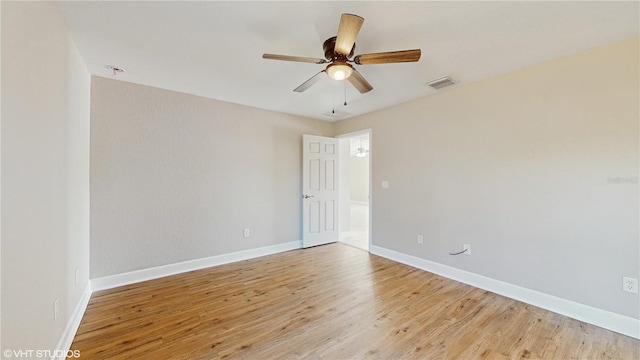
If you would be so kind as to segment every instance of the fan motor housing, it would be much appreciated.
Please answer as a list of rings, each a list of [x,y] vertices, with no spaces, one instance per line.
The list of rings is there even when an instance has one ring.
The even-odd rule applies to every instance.
[[[335,36],[328,39],[323,43],[323,47],[324,53],[326,59],[331,61],[339,57],[339,55],[335,53],[335,45],[337,37]],[[356,46],[355,42],[347,58],[351,58],[354,54],[354,53]]]

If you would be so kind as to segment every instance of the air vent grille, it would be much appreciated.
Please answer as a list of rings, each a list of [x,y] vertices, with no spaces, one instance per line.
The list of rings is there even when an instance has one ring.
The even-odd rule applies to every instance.
[[[342,118],[352,114],[345,112],[337,110],[332,111],[323,114],[326,116],[327,116],[335,118]]]
[[[447,76],[440,78],[431,81],[426,84],[430,86],[435,89],[440,89],[447,86],[454,85],[456,82],[451,78]]]

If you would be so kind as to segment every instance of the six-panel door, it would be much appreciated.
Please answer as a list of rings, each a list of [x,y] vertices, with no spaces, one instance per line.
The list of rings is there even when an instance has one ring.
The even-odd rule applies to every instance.
[[[337,139],[312,135],[303,135],[303,194],[302,198],[303,206],[303,247],[315,246],[337,241],[338,237],[338,145]]]

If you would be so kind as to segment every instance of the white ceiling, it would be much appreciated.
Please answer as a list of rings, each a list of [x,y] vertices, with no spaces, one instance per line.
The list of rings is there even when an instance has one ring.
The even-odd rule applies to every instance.
[[[114,78],[120,80],[193,94],[235,103],[330,121],[338,120],[324,114],[331,113],[333,103],[337,113],[347,113],[341,119],[363,114],[435,93],[425,82],[446,75],[453,77],[460,85],[505,73],[587,49],[639,35],[639,2],[388,2],[360,1],[283,2],[261,1],[256,2],[118,1],[93,2],[72,1],[58,3],[72,35],[92,75],[109,77],[112,73],[104,65],[116,65],[127,70]],[[323,65],[261,59],[263,53],[323,58],[322,41],[336,34],[340,16],[344,11],[366,18],[356,42],[356,54],[420,48],[423,54],[419,62],[362,66],[356,67],[375,88],[362,96],[348,83],[346,89],[348,106],[344,106],[344,83],[325,78],[304,93],[294,93],[293,89],[321,70]]]

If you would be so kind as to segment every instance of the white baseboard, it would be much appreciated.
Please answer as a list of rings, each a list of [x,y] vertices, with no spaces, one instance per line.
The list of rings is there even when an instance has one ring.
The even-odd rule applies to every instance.
[[[92,293],[91,285],[91,281],[88,281],[87,285],[84,290],[81,297],[69,319],[62,335],[56,347],[55,357],[51,359],[62,360],[67,358],[67,353],[70,349],[71,345],[79,327],[83,316],[85,312]]]
[[[246,250],[204,258],[150,268],[92,279],[91,284],[93,291],[97,291],[140,282],[186,272],[205,268],[259,257],[301,248],[301,241],[294,241],[285,243]]]
[[[504,282],[434,262],[381,247],[370,245],[370,252],[376,255],[461,282],[479,288],[520,301],[566,316],[632,337],[640,339],[640,320],[605,310],[582,304]]]

